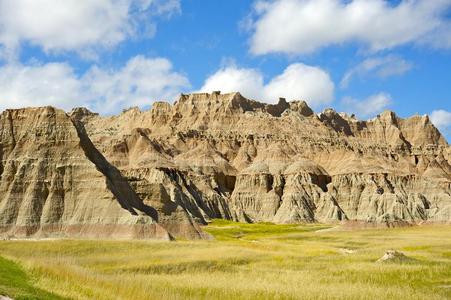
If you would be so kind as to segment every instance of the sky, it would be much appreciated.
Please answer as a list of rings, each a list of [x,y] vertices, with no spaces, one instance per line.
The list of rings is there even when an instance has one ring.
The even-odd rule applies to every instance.
[[[146,110],[157,100],[175,101],[180,93],[220,90],[224,93],[238,91],[248,98],[275,104],[280,96],[290,100],[305,100],[317,113],[328,107],[357,115],[361,119],[371,118],[386,109],[394,110],[401,117],[427,114],[450,142],[451,138],[451,0],[248,0],[0,0],[0,109],[50,105],[69,110],[74,107],[85,106],[104,115],[114,114],[134,105]]]

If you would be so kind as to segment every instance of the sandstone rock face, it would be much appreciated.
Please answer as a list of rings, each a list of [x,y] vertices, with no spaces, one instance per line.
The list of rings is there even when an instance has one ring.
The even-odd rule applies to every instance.
[[[0,233],[19,237],[34,236],[44,237],[53,236],[110,237],[121,238],[156,238],[169,239],[172,235],[158,223],[158,214],[155,209],[142,201],[129,182],[125,179],[117,168],[110,164],[94,146],[87,135],[82,124],[66,115],[63,111],[48,107],[33,109],[7,110],[0,115]],[[175,221],[183,222],[192,221],[187,217]]]
[[[80,107],[68,113],[49,107],[14,110],[7,110],[0,115],[0,229],[5,234],[20,236],[88,236],[162,238],[206,238],[198,226],[216,217],[248,222],[270,222],[281,223],[357,221],[391,225],[400,223],[451,222],[451,150],[446,141],[425,115],[402,119],[389,110],[366,122],[328,108],[317,116],[304,101],[287,102],[283,97],[273,106],[244,98],[238,93],[221,93],[183,95],[174,104],[157,102],[147,111],[131,108],[116,116],[104,117]]]

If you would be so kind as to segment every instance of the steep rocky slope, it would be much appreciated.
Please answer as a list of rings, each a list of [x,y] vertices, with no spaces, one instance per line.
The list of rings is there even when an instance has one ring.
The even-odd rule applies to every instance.
[[[131,108],[116,116],[104,117],[80,107],[67,114],[52,108],[8,110],[0,114],[0,219],[2,231],[13,235],[62,234],[149,237],[177,237],[200,238],[205,237],[197,226],[213,218],[223,218],[249,222],[275,222],[279,223],[357,221],[389,225],[429,221],[446,222],[451,221],[451,148],[426,115],[402,119],[387,110],[371,120],[365,121],[328,109],[317,115],[302,101],[288,102],[281,98],[277,105],[268,105],[244,98],[238,93],[225,94],[215,93],[183,95],[173,104],[157,102],[147,111]]]
[[[24,236],[34,235],[39,237],[62,236],[143,238],[170,239],[171,232],[161,226],[156,209],[145,204],[117,168],[110,164],[93,145],[80,122],[71,119],[65,112],[49,107],[31,109],[7,110],[0,115],[0,231],[3,235]],[[181,216],[173,222],[189,232],[188,237],[201,236],[187,215]],[[183,222],[190,225],[185,227]]]

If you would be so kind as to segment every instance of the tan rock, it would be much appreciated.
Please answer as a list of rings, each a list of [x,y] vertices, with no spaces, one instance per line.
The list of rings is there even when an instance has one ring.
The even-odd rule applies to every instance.
[[[403,253],[395,250],[387,250],[385,253],[377,262],[392,262],[399,263],[413,261],[413,259],[408,257]]]
[[[137,237],[175,237],[206,238],[198,226],[215,217],[250,222],[275,222],[280,223],[356,221],[387,225],[424,222],[451,222],[451,149],[426,115],[403,119],[388,111],[366,122],[328,108],[317,117],[304,101],[287,102],[283,97],[275,106],[244,98],[240,93],[222,93],[182,95],[173,105],[157,101],[148,112],[131,107],[117,116],[103,117],[82,108],[74,109],[70,114],[48,107],[4,111],[0,117],[0,220],[3,232],[18,235],[97,235]],[[148,227],[154,231],[143,232]]]

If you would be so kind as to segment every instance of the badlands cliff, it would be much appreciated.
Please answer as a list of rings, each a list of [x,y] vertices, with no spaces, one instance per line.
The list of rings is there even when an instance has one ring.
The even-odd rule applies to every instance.
[[[16,109],[6,110],[0,114],[0,234],[4,236],[27,237],[100,237],[127,238],[207,238],[199,227],[214,217],[246,222],[273,222],[277,223],[358,221],[362,223],[389,226],[427,222],[451,222],[451,148],[426,116],[416,116],[406,119],[399,118],[393,112],[385,111],[372,120],[364,121],[328,109],[317,115],[302,101],[287,102],[282,98],[277,105],[268,105],[244,98],[238,93],[222,94],[215,92],[181,96],[174,104],[157,102],[147,111],[131,108],[116,116],[104,117],[83,108],[77,108],[68,113],[52,107]]]

